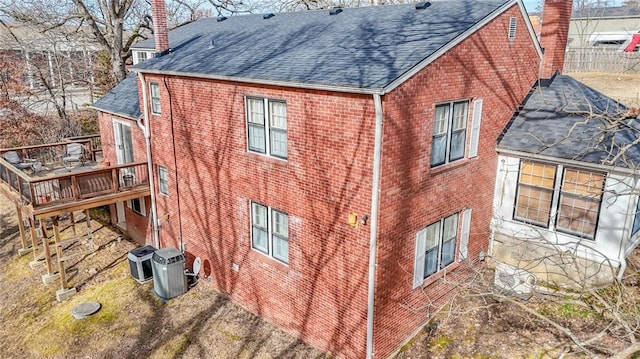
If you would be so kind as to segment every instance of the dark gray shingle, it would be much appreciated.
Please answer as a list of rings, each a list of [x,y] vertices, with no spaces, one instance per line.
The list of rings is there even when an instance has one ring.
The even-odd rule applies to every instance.
[[[627,145],[633,142],[640,133],[640,124],[638,119],[624,119],[627,108],[608,97],[568,76],[558,75],[548,87],[539,87],[534,89],[525,101],[523,108],[512,121],[503,137],[499,140],[498,149],[508,150],[597,164],[613,165],[630,168],[640,165],[640,146],[636,145],[621,151]],[[614,162],[613,160],[619,153],[623,154]]]
[[[129,75],[126,79],[112,89],[94,103],[92,107],[98,110],[130,118],[137,119],[141,118],[137,84],[137,77],[134,75]]]
[[[415,4],[354,8],[345,9],[339,15],[329,16],[329,10],[281,13],[264,20],[262,15],[234,16],[220,23],[214,18],[205,18],[172,30],[168,35],[172,52],[162,57],[148,60],[134,67],[140,69],[264,80],[373,89],[383,88],[468,29],[512,1],[502,0],[444,0],[433,2],[431,6],[423,10],[415,10]],[[136,44],[133,48],[153,48],[153,38]]]

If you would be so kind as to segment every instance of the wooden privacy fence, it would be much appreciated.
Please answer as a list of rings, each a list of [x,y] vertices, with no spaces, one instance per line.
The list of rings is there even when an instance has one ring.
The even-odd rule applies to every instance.
[[[564,68],[564,72],[595,72],[618,73],[640,73],[640,52],[625,53],[616,48],[590,47],[588,48],[568,48],[566,54]]]

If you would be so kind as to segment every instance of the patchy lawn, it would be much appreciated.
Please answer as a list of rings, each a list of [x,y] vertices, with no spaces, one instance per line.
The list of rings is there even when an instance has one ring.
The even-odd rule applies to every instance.
[[[70,276],[70,283],[78,288],[78,293],[67,302],[57,303],[54,297],[59,281],[44,287],[41,276],[45,271],[44,266],[34,271],[27,264],[34,258],[31,254],[20,257],[17,253],[20,243],[14,208],[6,198],[0,194],[0,282],[4,285],[0,295],[0,358],[177,358],[325,358],[323,353],[306,345],[233,303],[202,282],[183,295],[164,303],[152,293],[152,283],[140,284],[130,277],[126,255],[135,245],[121,238],[120,234],[96,220],[92,221],[96,250],[93,254],[82,255],[69,267],[78,271]],[[72,317],[71,308],[84,301],[97,301],[103,305],[100,311],[84,320],[77,320]],[[63,238],[71,236],[71,228],[62,231]],[[82,244],[67,251],[81,253]],[[79,224],[79,232],[86,231],[86,225]]]

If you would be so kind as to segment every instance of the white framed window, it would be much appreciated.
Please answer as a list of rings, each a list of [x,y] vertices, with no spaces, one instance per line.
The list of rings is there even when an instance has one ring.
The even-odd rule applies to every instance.
[[[469,107],[469,101],[460,101],[440,104],[436,105],[434,123],[434,128],[432,140],[431,168],[464,158],[465,154],[465,147],[467,135],[467,127]]]
[[[429,225],[418,232],[416,236],[414,275],[413,285],[415,289],[421,285],[425,279],[442,270],[455,261],[456,255],[456,246],[458,234],[458,213],[455,213]],[[465,235],[467,236],[466,240],[463,240],[465,246],[463,255],[465,259],[467,255],[468,240],[468,229]],[[464,212],[465,222],[470,224],[470,218],[471,212],[469,210]]]
[[[283,263],[288,264],[289,248],[288,215],[283,212],[261,204],[256,202],[250,201],[251,221],[251,238],[252,248],[262,253]]]
[[[595,237],[604,188],[605,174],[602,173],[528,160],[521,160],[519,172],[513,219],[522,222],[588,239],[594,239]],[[561,176],[559,181],[556,179]]]
[[[515,17],[510,17],[509,24],[508,35],[508,39],[512,41],[513,40],[514,40],[516,36],[517,24],[517,18]]]
[[[256,152],[283,159],[287,159],[288,154],[287,139],[287,128],[286,105],[284,101],[252,97],[246,97],[246,104],[247,125],[248,147],[249,151]]]
[[[143,62],[150,58],[154,57],[154,53],[150,51],[138,51],[134,50],[132,51],[133,57],[132,55],[133,60],[133,64],[135,65],[139,63]]]
[[[158,83],[154,82],[150,82],[149,84],[150,96],[151,106],[151,110],[153,114],[161,114],[160,99],[160,92]]]
[[[144,198],[142,197],[140,198],[134,198],[128,201],[127,202],[127,206],[135,213],[142,216],[146,216],[146,211]]]
[[[158,173],[159,191],[160,193],[165,195],[169,195],[169,187],[168,172],[166,168],[162,166],[158,166]]]

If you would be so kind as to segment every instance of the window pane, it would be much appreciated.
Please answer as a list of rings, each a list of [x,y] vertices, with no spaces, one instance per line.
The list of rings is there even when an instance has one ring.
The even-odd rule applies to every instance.
[[[438,252],[437,247],[426,252],[425,260],[424,277],[425,278],[437,272],[438,270]]]
[[[264,101],[261,99],[247,99],[248,107],[248,122],[263,125],[265,124],[264,117]]]
[[[449,264],[453,263],[455,256],[455,251],[456,243],[455,236],[453,239],[445,242],[443,242],[442,249],[442,256],[440,268],[441,269],[445,268]]]
[[[600,197],[603,188],[604,180],[604,175],[587,171],[583,171],[572,169],[566,169],[563,180],[562,189],[563,192],[594,198]]]
[[[452,130],[454,131],[464,129],[466,129],[467,125],[468,113],[468,102],[464,102],[454,103]]]
[[[283,102],[269,102],[270,108],[270,126],[276,128],[284,130],[288,129],[287,128],[286,115],[286,104]]]
[[[520,183],[551,189],[554,187],[554,183],[556,170],[556,166],[552,165],[527,161],[523,161],[521,166],[520,179]]]
[[[273,210],[272,213],[273,229],[273,233],[281,237],[286,238],[288,237],[288,216],[281,212]]]
[[[248,131],[249,129],[249,149],[252,150],[264,153],[266,152],[265,133],[265,129],[259,125],[249,124]]]
[[[168,173],[166,169],[166,168],[160,166],[158,167],[159,187],[160,193],[167,195],[168,195],[169,191],[168,190]]]
[[[449,240],[451,239],[455,239],[457,232],[457,218],[458,216],[459,215],[455,214],[444,219],[444,226],[443,241]]]
[[[254,226],[252,229],[252,247],[266,254],[269,254],[268,245],[268,236],[267,231]]]
[[[436,110],[434,124],[434,136],[444,134],[446,134],[448,129],[450,104],[444,105],[437,105]]]
[[[266,229],[267,227],[267,209],[266,207],[256,203],[252,203],[252,225],[261,227],[262,228]]]
[[[440,239],[440,230],[441,222],[439,221],[427,227],[425,233],[426,235],[425,248],[427,252],[431,249],[437,247],[439,243]]]
[[[600,202],[599,198],[595,199],[562,194],[560,201],[560,206],[558,215],[557,226],[558,230],[565,230],[570,232],[576,234],[590,238],[594,238],[598,213],[598,209]]]
[[[465,147],[466,134],[466,130],[463,129],[452,133],[451,142],[450,161],[460,159],[464,157]]]
[[[274,235],[273,238],[273,257],[282,261],[286,263],[288,263],[288,242],[287,240]]]
[[[524,219],[530,222],[547,226],[550,215],[550,211],[553,192],[549,190],[534,188],[528,186],[520,185],[518,191],[518,195],[516,201],[516,212],[515,216],[520,219]]]
[[[272,155],[284,158],[288,157],[287,156],[287,132],[282,130],[270,129],[271,140],[270,145],[271,146],[270,150]]]
[[[442,135],[434,138],[433,139],[432,152],[431,165],[433,166],[445,163],[446,149],[446,145],[447,139],[446,135]]]

